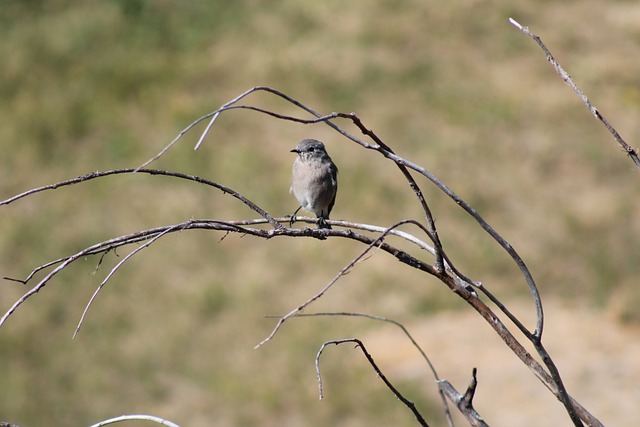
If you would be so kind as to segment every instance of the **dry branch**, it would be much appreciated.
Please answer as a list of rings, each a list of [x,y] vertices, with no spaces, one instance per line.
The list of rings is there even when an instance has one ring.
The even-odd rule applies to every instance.
[[[211,119],[198,144],[202,143],[221,113],[236,110],[248,109],[257,111],[279,119],[304,124],[326,124],[345,137],[367,149],[376,151],[398,167],[422,209],[426,220],[426,225],[409,218],[390,227],[383,227],[330,220],[330,224],[346,227],[342,229],[287,228],[281,224],[289,218],[275,218],[252,201],[232,189],[200,177],[172,172],[141,168],[96,172],[48,186],[36,188],[1,202],[0,207],[38,192],[76,184],[107,176],[134,172],[185,180],[213,187],[237,199],[259,215],[261,219],[230,221],[192,219],[181,223],[140,231],[98,243],[69,256],[52,261],[35,268],[22,282],[28,284],[38,271],[53,269],[12,306],[0,320],[0,328],[19,306],[45,286],[58,273],[80,258],[90,255],[102,255],[123,246],[143,242],[148,246],[165,235],[184,230],[208,230],[235,233],[269,239],[281,236],[310,237],[321,239],[341,237],[359,242],[367,246],[361,254],[344,267],[322,290],[281,318],[272,332],[259,346],[271,339],[287,319],[296,315],[323,296],[335,283],[374,248],[389,253],[402,263],[425,272],[439,280],[480,314],[514,353],[564,405],[574,424],[580,426],[583,421],[596,427],[601,423],[571,398],[564,387],[560,374],[542,342],[544,318],[540,296],[533,276],[516,250],[467,203],[425,168],[397,155],[353,113],[333,113],[323,116],[280,91],[266,87],[255,87],[235,98],[219,109],[200,118],[185,129],[157,155],[148,161],[145,165],[160,157],[188,131],[207,118]],[[530,291],[536,314],[535,328],[531,331],[515,316],[483,284],[471,280],[456,268],[439,239],[435,221],[421,190],[411,173],[416,173],[426,178],[461,207],[507,252],[519,269]],[[256,92],[266,92],[286,100],[312,116],[308,118],[288,116],[251,106],[236,105],[239,101]],[[496,314],[482,300],[471,286],[475,286],[497,306],[535,348],[546,369],[527,352],[525,348]],[[401,250],[385,240],[392,235],[404,238],[416,244],[421,255],[425,250],[434,256],[433,264],[426,263],[419,255]],[[373,142],[367,142],[351,134],[336,124],[335,120],[347,120]],[[412,224],[431,241],[431,245],[414,235],[396,230],[399,225]],[[132,252],[112,270],[96,291],[96,295],[124,262],[128,262],[140,248]],[[360,233],[353,230],[375,231],[374,237]],[[353,341],[358,343],[373,367],[373,361],[358,341]],[[256,228],[267,223],[269,228]]]
[[[320,367],[319,364],[321,356],[325,348],[329,345],[338,345],[351,342],[356,344],[356,348],[360,349],[378,376],[402,403],[410,409],[421,426],[428,427],[427,423],[417,409],[414,403],[403,396],[386,377],[381,371],[370,354],[359,339],[353,338],[348,339],[334,340],[323,343],[317,354],[315,362],[319,391],[320,401],[323,397],[323,385]]]
[[[366,313],[338,312],[326,312],[324,313],[311,313],[305,314],[301,313],[294,316],[295,318],[303,317],[336,316],[358,317],[385,322],[397,326],[411,343],[415,347],[427,364],[437,384],[440,380],[435,367],[425,352],[402,323],[391,319]],[[450,427],[454,427],[454,425],[444,392],[438,386],[438,392],[441,398],[444,414]]]
[[[456,406],[469,422],[471,426],[478,427],[488,427],[488,425],[473,406],[473,397],[474,397],[477,385],[477,369],[473,367],[472,376],[469,385],[464,394],[460,394],[448,381],[444,380],[439,382],[440,388],[445,394]]]
[[[100,427],[125,421],[132,421],[139,420],[153,422],[164,426],[173,427],[180,427],[180,426],[172,422],[162,418],[150,415],[122,415],[122,416],[111,418],[100,422],[89,427]]]
[[[538,35],[531,33],[527,27],[523,26],[513,19],[509,17],[509,22],[516,28],[536,42],[545,54],[547,60],[554,68],[557,73],[563,80],[566,84],[572,88],[592,114],[596,118],[603,123],[606,128],[622,148],[632,160],[637,167],[640,168],[640,159],[636,150],[627,143],[618,132],[591,102],[582,90],[576,85],[571,77],[563,68],[554,57]]]
[[[375,239],[357,256],[342,269],[323,289],[279,319],[275,327],[269,335],[254,348],[258,348],[272,339],[279,330],[285,321],[299,313],[311,304],[324,296],[324,295],[339,279],[345,275],[373,249],[382,245],[385,237],[393,230],[402,225],[410,223],[415,224],[418,222],[411,220],[404,220],[395,224],[388,228]],[[434,272],[438,272],[436,269],[429,266],[429,269],[433,269]]]

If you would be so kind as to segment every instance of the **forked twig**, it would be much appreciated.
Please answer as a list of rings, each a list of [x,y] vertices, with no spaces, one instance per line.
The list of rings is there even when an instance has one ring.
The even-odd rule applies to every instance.
[[[121,266],[133,256],[142,250],[148,247],[164,235],[178,228],[167,227],[167,229],[156,235],[145,243],[145,244],[138,247],[128,254],[114,266],[97,288],[88,302],[75,329],[72,339],[75,339],[91,306],[98,294],[109,280]]]
[[[439,382],[439,385],[445,394],[456,406],[473,427],[488,427],[488,425],[473,406],[473,397],[474,397],[477,385],[477,369],[473,368],[471,378],[468,387],[464,394],[460,394],[448,381],[444,380]]]
[[[206,119],[216,114],[216,112],[212,112],[205,115],[199,118],[193,122],[185,128],[166,146],[156,155],[138,167],[135,171],[137,171],[146,167],[153,162],[159,159],[163,155],[174,145],[190,130],[195,126]]]
[[[118,247],[152,239],[158,234],[164,234],[178,230],[197,229],[205,229],[228,230],[240,232],[244,229],[231,223],[213,220],[190,220],[185,222],[167,227],[158,227],[133,233],[104,241],[90,246],[72,255],[57,260],[55,264],[57,266],[21,297],[10,307],[0,319],[0,329],[15,310],[20,306],[28,299],[44,288],[51,280],[55,276],[76,261],[90,255],[94,255],[110,251]],[[24,280],[11,279],[15,281],[20,281],[26,284],[34,276],[34,272],[41,270],[46,267],[40,266],[32,271],[32,273]],[[258,230],[266,237],[274,230]],[[48,263],[44,266],[52,266],[52,263]]]

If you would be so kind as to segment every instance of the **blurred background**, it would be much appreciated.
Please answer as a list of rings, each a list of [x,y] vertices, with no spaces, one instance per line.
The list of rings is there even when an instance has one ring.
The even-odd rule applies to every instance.
[[[640,101],[640,4],[633,1],[406,1],[371,0],[306,2],[122,0],[100,1],[3,1],[0,11],[0,201],[28,189],[95,171],[137,166],[153,156],[191,122],[255,85],[273,86],[322,113],[355,111],[397,153],[426,167],[466,200],[519,251],[539,284],[547,314],[545,339],[571,394],[606,424],[631,427],[637,420],[640,323],[639,174],[609,134],[551,68],[537,45],[507,23],[510,16],[537,33],[588,96],[631,145],[638,146]],[[150,413],[186,426],[322,426],[417,425],[410,413],[381,383],[359,353],[348,346],[327,348],[323,360],[325,401],[318,402],[314,357],[323,341],[355,336],[363,339],[387,376],[436,426],[445,424],[431,374],[397,329],[387,324],[352,318],[293,318],[264,348],[253,349],[272,329],[276,321],[263,316],[286,313],[322,288],[363,247],[341,239],[259,239],[193,230],[166,237],[132,258],[101,291],[75,341],[70,338],[91,294],[128,249],[108,254],[98,269],[96,256],[77,262],[16,311],[0,331],[0,419],[25,427],[87,425],[126,413]],[[491,425],[569,425],[561,405],[503,345],[477,315],[443,285],[379,252],[358,266],[309,311],[361,311],[402,321],[413,332],[441,374],[463,392],[473,367],[480,369],[476,408]],[[197,127],[152,167],[198,175],[238,190],[275,216],[290,214],[298,206],[288,191],[292,149],[303,137],[322,139],[340,170],[340,189],[332,218],[387,226],[405,218],[422,219],[419,207],[396,168],[322,125],[299,125],[244,110],[224,113],[199,151],[192,151],[203,126]],[[111,177],[43,193],[0,207],[0,276],[23,278],[37,266],[112,237],[193,218],[239,219],[256,217],[243,204],[210,188],[162,177],[131,175]],[[421,178],[447,251],[460,270],[489,287],[531,325],[534,313],[525,284],[506,255],[456,205]],[[7,280],[0,283],[0,308],[3,313],[30,288]],[[246,102],[286,114],[298,114],[292,106],[266,94],[254,94]]]

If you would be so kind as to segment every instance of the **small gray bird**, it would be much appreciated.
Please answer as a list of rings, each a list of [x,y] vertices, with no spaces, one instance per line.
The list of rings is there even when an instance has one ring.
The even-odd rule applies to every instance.
[[[332,229],[326,222],[334,205],[337,191],[337,168],[326,151],[323,143],[314,139],[303,139],[291,152],[297,153],[297,157],[293,163],[290,192],[295,196],[300,205],[291,218],[291,226],[295,220],[296,215],[301,208],[314,213],[318,219],[318,228]]]

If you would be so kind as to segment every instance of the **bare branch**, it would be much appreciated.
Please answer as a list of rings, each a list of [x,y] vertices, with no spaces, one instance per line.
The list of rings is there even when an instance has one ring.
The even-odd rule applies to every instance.
[[[142,242],[147,242],[130,253],[112,269],[91,298],[79,322],[77,332],[94,298],[120,267],[135,254],[165,235],[180,230],[202,229],[244,234],[270,239],[277,236],[310,237],[324,240],[328,237],[342,237],[358,241],[368,246],[340,271],[322,290],[287,314],[281,317],[270,335],[255,347],[261,346],[272,338],[287,319],[299,315],[301,311],[320,298],[344,275],[348,273],[358,262],[363,261],[374,248],[387,252],[406,265],[422,270],[438,279],[469,304],[486,320],[505,343],[564,405],[575,425],[582,425],[580,418],[590,425],[601,425],[599,421],[569,396],[556,367],[542,343],[544,316],[538,288],[529,270],[515,249],[505,240],[467,203],[425,168],[397,155],[371,130],[367,128],[356,114],[334,113],[322,115],[285,94],[269,87],[258,86],[247,91],[225,104],[219,109],[198,119],[186,128],[167,146],[145,165],[160,157],[194,126],[207,118],[211,119],[195,148],[200,147],[220,113],[236,109],[251,110],[277,118],[303,124],[324,123],[345,137],[367,149],[373,150],[395,163],[402,173],[422,208],[426,218],[426,226],[408,218],[388,228],[333,220],[328,222],[347,229],[287,228],[281,224],[289,219],[275,218],[247,198],[227,187],[198,177],[172,172],[141,168],[96,172],[51,185],[33,189],[1,202],[1,206],[36,193],[111,175],[137,172],[183,179],[211,186],[241,201],[263,218],[237,221],[202,220],[193,219],[182,223],[141,231],[98,243],[74,254],[42,265],[34,269],[25,280],[9,279],[27,284],[39,271],[54,267],[48,274],[12,306],[0,320],[0,327],[21,304],[41,289],[58,273],[80,258],[89,255],[103,255],[121,246]],[[520,270],[531,293],[537,317],[535,329],[532,333],[487,289],[479,282],[473,281],[457,270],[442,247],[432,214],[420,188],[412,175],[414,171],[425,177],[466,211],[511,257]],[[313,117],[308,119],[290,116],[248,105],[236,105],[240,100],[257,91],[264,91],[275,95],[300,108]],[[548,370],[535,360],[489,307],[482,301],[474,290],[469,285],[476,286],[508,317],[534,346]],[[407,240],[433,255],[436,261],[431,265],[385,242],[385,236],[394,235]],[[413,224],[428,236],[433,247],[414,236],[395,229],[404,224]],[[373,144],[352,135],[333,122],[345,118],[358,128]],[[465,394],[470,407],[476,384],[474,372],[473,382]],[[359,229],[379,233],[376,238],[353,232]],[[358,344],[374,367],[373,361],[359,341],[351,340]],[[270,224],[272,228],[256,228],[252,226]],[[305,222],[314,223],[314,218],[299,218]]]
[[[472,402],[477,385],[477,379],[476,377],[477,369],[473,368],[469,385],[464,395],[460,394],[448,381],[444,380],[439,382],[440,387],[448,398],[452,401],[473,427],[488,427],[488,425],[474,408]]]
[[[392,319],[365,313],[339,312],[325,312],[323,313],[300,313],[295,315],[294,317],[307,317],[330,316],[338,316],[359,317],[386,322],[394,325],[401,329],[401,330],[421,355],[426,362],[434,377],[437,384],[440,380],[434,365],[424,351],[409,332],[403,324]],[[454,427],[452,417],[444,394],[440,387],[438,387],[438,392],[441,398],[444,412],[450,427]]]
[[[348,339],[334,340],[323,343],[317,354],[315,362],[319,389],[319,396],[321,401],[323,397],[323,386],[320,368],[319,365],[320,358],[324,350],[327,346],[332,344],[337,345],[343,344],[349,342],[355,343],[357,348],[360,348],[377,375],[402,403],[410,409],[421,426],[429,427],[427,423],[417,409],[414,403],[403,396],[388,380],[385,375],[381,372],[379,368],[360,340],[355,338],[350,338]]]
[[[284,323],[285,321],[299,313],[315,301],[321,298],[341,277],[345,275],[375,247],[382,247],[384,237],[392,230],[404,224],[411,223],[417,223],[413,220],[403,220],[391,226],[387,230],[374,240],[370,242],[366,248],[340,271],[323,289],[285,315],[281,317],[272,331],[267,337],[255,346],[257,349],[272,339]]]
[[[199,143],[204,139],[207,133],[221,112],[234,108],[241,108],[254,110],[280,119],[309,124],[322,122],[330,126],[343,135],[366,148],[376,150],[385,157],[393,160],[400,169],[419,201],[427,218],[428,234],[433,243],[436,260],[434,266],[436,272],[443,273],[445,269],[444,259],[459,278],[470,284],[478,285],[456,270],[446,256],[439,239],[435,226],[435,222],[432,216],[420,189],[407,169],[411,169],[425,176],[474,218],[487,233],[511,256],[523,275],[531,293],[536,311],[537,318],[535,331],[531,332],[490,293],[482,285],[481,288],[534,345],[537,350],[547,365],[557,386],[558,396],[565,405],[575,424],[577,418],[570,401],[570,397],[566,391],[558,374],[556,378],[557,369],[541,343],[544,323],[544,317],[541,300],[537,286],[529,270],[522,259],[512,246],[489,225],[475,210],[432,174],[422,167],[398,156],[369,129],[362,122],[355,114],[333,113],[324,117],[298,101],[279,91],[266,87],[254,87],[227,103],[213,115],[211,122],[201,137]],[[294,104],[314,116],[315,119],[303,119],[279,114],[255,107],[232,105],[255,91],[266,91],[276,95]],[[371,138],[376,144],[369,144],[350,134],[332,122],[333,118],[347,118],[365,135]],[[288,317],[284,316],[278,323],[270,336],[256,346],[258,347],[270,340]],[[292,315],[298,313],[302,308],[298,307],[288,314]]]
[[[277,90],[262,86],[252,88],[225,104],[215,112],[208,126],[201,136],[195,148],[197,150],[209,131],[211,127],[221,112],[235,108],[251,109],[277,118],[305,124],[323,122],[348,138],[366,148],[377,150],[384,154],[385,152],[393,154],[392,150],[377,137],[374,132],[366,128],[355,114],[333,113],[323,116],[300,102]],[[267,91],[280,97],[313,115],[316,119],[303,119],[279,114],[260,108],[249,106],[236,106],[232,105],[255,91]],[[420,188],[403,163],[395,162],[407,180],[410,187],[414,192],[427,218],[428,235],[435,245],[436,253],[435,268],[440,271],[444,270],[442,250],[442,245],[438,236],[434,219]],[[376,145],[369,144],[350,134],[332,122],[333,118],[348,118],[366,135],[373,139]]]
[[[386,233],[375,239],[349,230],[333,230],[309,228],[293,228],[263,229],[247,227],[243,224],[264,223],[265,220],[254,220],[228,221],[192,219],[181,223],[144,230],[104,241],[86,248],[74,254],[43,265],[33,270],[31,274],[24,280],[12,279],[26,283],[34,277],[35,272],[57,264],[57,267],[47,274],[30,290],[14,303],[0,320],[1,328],[10,315],[29,298],[41,290],[56,275],[77,260],[90,255],[95,255],[107,252],[119,247],[152,239],[159,235],[165,235],[176,231],[202,229],[232,232],[251,235],[268,239],[277,236],[310,237],[324,239],[330,236],[347,238],[369,245],[368,249],[363,252],[362,257],[373,247],[377,247],[389,253],[405,264],[437,276],[439,274],[428,264],[382,241]],[[406,220],[395,225],[397,226],[407,223],[413,223],[413,220]],[[326,291],[341,275],[340,273],[334,280],[322,293]],[[288,222],[288,219],[282,218],[277,221]],[[366,224],[361,226],[363,230],[367,228]],[[309,304],[313,301],[307,301],[304,306]],[[354,260],[352,266],[360,259]],[[345,268],[343,274],[350,268]],[[318,299],[321,295],[311,299]],[[314,221],[309,218],[309,222]],[[390,229],[387,234],[391,233]]]
[[[136,173],[145,173],[154,176],[167,176],[196,182],[216,188],[226,194],[228,194],[241,201],[251,209],[269,221],[269,222],[275,229],[284,227],[264,210],[248,199],[230,188],[215,182],[196,176],[175,172],[152,169],[128,168],[124,169],[111,170],[102,172],[98,171],[94,172],[68,180],[53,184],[35,188],[12,197],[0,202],[0,206],[9,204],[27,196],[40,192],[54,189],[112,175]]]
[[[509,17],[509,22],[516,28],[536,42],[543,51],[546,56],[547,60],[554,68],[557,73],[563,80],[566,84],[572,88],[592,114],[603,123],[606,128],[622,148],[632,160],[637,167],[640,168],[640,159],[636,150],[628,144],[626,142],[617,131],[590,101],[584,93],[574,82],[571,77],[562,67],[542,41],[540,37],[530,32],[527,26],[523,26],[513,19]]]
[[[234,103],[257,91],[265,91],[275,95],[291,103],[312,115],[315,119],[305,119],[273,113],[269,111],[257,108],[250,109],[284,120],[305,124],[324,123],[342,135],[365,148],[377,151],[385,157],[395,162],[401,170],[419,201],[425,213],[430,231],[429,235],[435,246],[436,259],[434,266],[438,271],[442,271],[442,257],[451,265],[442,247],[438,247],[439,238],[435,232],[435,224],[421,192],[408,172],[407,168],[419,173],[428,179],[480,224],[479,225],[506,251],[518,267],[526,282],[533,299],[536,315],[536,327],[533,333],[529,332],[525,335],[540,337],[543,331],[544,319],[542,304],[537,286],[530,271],[516,250],[467,203],[429,171],[419,165],[397,155],[386,146],[371,130],[366,127],[355,113],[332,113],[328,115],[322,115],[298,101],[283,93],[270,87],[258,86],[247,91],[226,104],[218,112],[229,110]],[[376,144],[370,144],[348,132],[333,122],[334,117],[350,120],[365,135],[373,139]],[[457,276],[473,286],[477,284],[455,270]],[[238,108],[249,108],[244,105]]]
[[[172,231],[174,229],[170,227],[164,231],[156,235],[146,243],[144,245],[140,246],[128,254],[118,263],[111,270],[104,280],[103,280],[94,293],[87,304],[82,314],[78,324],[71,339],[75,339],[75,338],[81,327],[87,313],[90,307],[97,296],[97,295],[107,282],[119,268],[133,256],[143,249],[145,249],[167,233]]]
[[[206,220],[201,222],[195,220],[191,220],[183,223],[168,227],[159,227],[134,233],[105,241],[95,244],[74,254],[56,261],[57,267],[50,272],[33,287],[14,303],[0,319],[0,329],[4,324],[10,315],[21,305],[28,299],[37,293],[48,284],[51,279],[75,261],[89,255],[94,255],[112,250],[117,247],[134,243],[154,238],[159,233],[165,233],[183,229],[203,228],[223,230],[228,230],[239,231],[243,228],[219,221]],[[34,273],[33,272],[22,282],[27,283],[32,278]],[[266,230],[262,230],[266,236],[270,233]],[[41,270],[45,267],[41,266],[33,271]],[[52,263],[47,263],[46,266],[52,266]]]
[[[558,395],[558,389],[554,380],[529,354],[488,307],[478,299],[477,294],[461,286],[457,275],[450,276],[437,270],[432,266],[382,241],[385,235],[391,234],[394,228],[405,223],[419,224],[412,220],[405,220],[387,229],[376,239],[355,233],[351,230],[321,230],[308,228],[296,229],[282,227],[268,230],[252,228],[244,226],[263,223],[267,220],[218,221],[214,220],[193,220],[178,224],[146,230],[112,239],[93,245],[75,254],[44,265],[48,266],[58,265],[10,308],[0,320],[0,328],[19,306],[45,286],[56,274],[77,260],[88,255],[101,254],[125,245],[149,240],[161,233],[168,233],[178,230],[205,229],[241,233],[266,238],[282,235],[314,237],[320,239],[331,236],[348,238],[369,245],[365,251],[339,274],[323,291],[289,313],[288,317],[282,318],[270,336],[259,345],[269,340],[287,318],[298,313],[308,305],[320,297],[350,268],[371,249],[375,246],[391,254],[403,263],[426,272],[439,279],[470,304],[485,318],[503,340],[553,393]],[[222,187],[224,191],[243,201],[247,199],[229,188],[196,177],[153,170],[140,170],[152,174],[165,174],[204,183],[218,188]],[[130,173],[132,169],[91,174],[61,184],[69,185],[73,182],[85,180],[116,173]],[[59,185],[41,187],[35,190],[42,191],[60,186]],[[372,226],[362,225],[362,229],[369,229],[373,230]],[[288,220],[271,218],[268,222]],[[265,212],[256,206],[256,212]],[[24,282],[33,277],[33,272]],[[541,348],[541,343],[537,342],[537,348]],[[34,272],[46,267],[40,266]],[[332,221],[340,225],[341,221]],[[15,197],[9,201],[16,201]],[[255,205],[247,201],[250,206]],[[424,244],[420,247],[429,247]],[[309,222],[315,221],[309,218]]]
[[[102,427],[111,424],[113,424],[124,421],[139,420],[148,421],[157,423],[161,425],[172,427],[180,427],[180,426],[170,421],[155,416],[149,415],[121,415],[123,416],[116,417],[102,421],[89,427]]]

